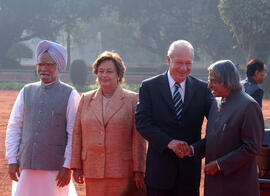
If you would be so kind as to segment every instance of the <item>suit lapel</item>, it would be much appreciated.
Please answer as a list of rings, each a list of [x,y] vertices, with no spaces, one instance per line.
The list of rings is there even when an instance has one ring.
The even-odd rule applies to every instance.
[[[171,94],[171,89],[170,91],[169,83],[167,75],[167,71],[162,77],[161,81],[161,85],[160,89],[163,97],[165,101],[169,106],[171,109],[171,110],[175,112],[175,110]],[[195,91],[194,84],[191,77],[189,75],[186,80],[185,95],[184,101],[183,110],[181,117],[182,118],[186,110],[187,110]]]
[[[184,101],[182,116],[183,116],[183,115],[188,108],[188,107],[191,102],[192,97],[194,93],[194,85],[192,79],[188,76],[186,80],[185,94]]]
[[[94,96],[93,95],[91,106],[93,108],[92,111],[95,111],[94,114],[99,122],[100,122],[101,125],[103,125],[102,107],[102,93],[101,88],[99,88]]]
[[[124,92],[121,86],[119,84],[113,95],[109,101],[107,106],[106,109],[104,116],[104,124],[106,127],[109,121],[117,111],[119,111],[122,106],[123,106],[124,102]]]
[[[166,73],[162,75],[161,81],[161,85],[159,89],[160,89],[162,95],[165,101],[172,110],[175,111],[172,98],[171,92],[168,79],[167,72]]]

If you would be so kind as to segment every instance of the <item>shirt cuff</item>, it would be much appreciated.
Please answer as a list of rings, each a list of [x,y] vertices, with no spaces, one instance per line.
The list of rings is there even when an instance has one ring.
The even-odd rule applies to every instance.
[[[64,162],[63,167],[71,169],[70,168],[70,159],[68,159],[66,158]]]
[[[216,159],[216,164],[218,168],[219,172],[221,169],[217,160]]]
[[[17,161],[16,157],[12,157],[14,158],[9,158],[8,160],[8,164],[16,164],[17,162]]]
[[[189,147],[191,148],[191,154],[187,156],[192,157],[194,156],[194,148],[191,144]]]

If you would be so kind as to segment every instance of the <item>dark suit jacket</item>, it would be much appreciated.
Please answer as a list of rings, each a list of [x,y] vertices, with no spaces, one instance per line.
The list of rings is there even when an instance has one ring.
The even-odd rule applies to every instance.
[[[246,93],[248,93],[251,97],[255,99],[260,106],[261,108],[262,106],[262,101],[264,92],[257,84],[254,79],[253,79],[249,77],[247,78],[241,82],[244,87]]]
[[[221,103],[218,99],[218,103],[213,103],[210,111],[207,125],[206,138],[200,142],[197,142],[194,146],[195,156],[201,156],[205,155],[206,159],[206,164],[212,161],[217,160],[221,170],[220,172],[213,176],[205,175],[204,194],[206,196],[259,196],[259,188],[257,171],[256,156],[262,143],[264,132],[264,122],[261,109],[257,103],[252,98],[242,91],[231,93],[227,98],[225,103]]]
[[[140,88],[139,97],[139,102],[136,109],[135,118],[136,127],[143,137],[149,141],[149,145],[146,164],[146,183],[148,187],[163,189],[171,189],[174,185],[181,186],[186,189],[199,189],[201,166],[201,162],[189,157],[182,159],[178,158],[172,151],[167,148],[168,143],[173,139],[184,140],[190,144],[201,139],[201,127],[205,116],[207,116],[213,99],[212,95],[208,88],[206,83],[190,76],[186,79],[186,85],[183,110],[181,120],[177,119],[167,76],[167,72],[144,81],[143,82]],[[176,178],[180,179],[180,182],[176,182]]]

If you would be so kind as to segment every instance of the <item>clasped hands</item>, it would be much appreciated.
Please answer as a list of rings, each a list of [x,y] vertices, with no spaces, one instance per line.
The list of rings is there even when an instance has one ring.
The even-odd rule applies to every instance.
[[[168,148],[172,150],[179,158],[184,158],[186,156],[192,155],[193,153],[192,149],[185,141],[177,140],[173,139],[175,140],[173,140],[168,144]]]
[[[168,148],[172,150],[179,158],[183,158],[187,156],[193,155],[193,153],[194,153],[192,149],[185,141],[177,140],[173,139],[168,145]],[[217,161],[212,161],[205,165],[204,172],[208,175],[214,175],[221,169],[218,166]]]

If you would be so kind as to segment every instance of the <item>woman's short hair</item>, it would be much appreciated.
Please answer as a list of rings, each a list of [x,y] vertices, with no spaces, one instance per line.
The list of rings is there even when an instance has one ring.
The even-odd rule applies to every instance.
[[[125,66],[123,61],[121,57],[120,57],[118,53],[113,52],[109,51],[104,51],[104,52],[100,54],[92,65],[92,73],[96,75],[98,74],[98,68],[101,63],[107,60],[111,60],[114,63],[119,79],[118,81],[121,83],[125,82],[124,81],[124,73],[126,70],[126,66]]]
[[[209,66],[208,71],[212,71],[215,74],[219,81],[221,85],[228,89],[229,89],[232,91],[241,90],[242,88],[241,84],[240,83],[240,79],[239,74],[237,68],[232,61],[228,60],[221,60],[214,63]]]

